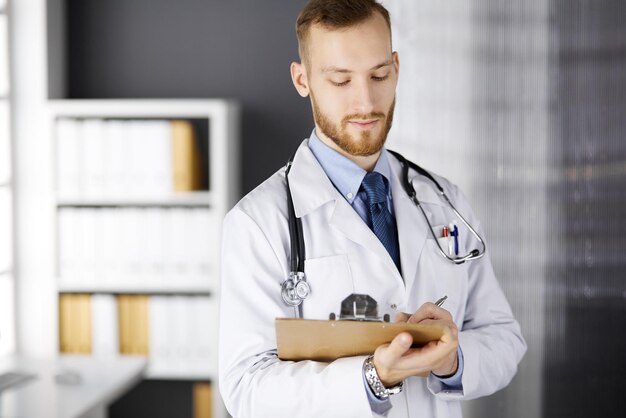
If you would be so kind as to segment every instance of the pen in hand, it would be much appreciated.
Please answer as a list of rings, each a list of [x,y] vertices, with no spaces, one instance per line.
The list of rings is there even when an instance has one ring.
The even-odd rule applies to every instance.
[[[448,297],[449,296],[445,295],[439,299],[435,302],[434,303],[437,307],[441,307],[447,299]],[[414,317],[407,314],[402,313],[401,316],[402,318],[403,316],[407,317],[409,322]],[[403,320],[405,321],[400,321],[403,322],[407,322],[407,320]]]
[[[435,304],[437,307],[441,307],[447,299],[447,295],[445,295],[439,299],[435,302]]]

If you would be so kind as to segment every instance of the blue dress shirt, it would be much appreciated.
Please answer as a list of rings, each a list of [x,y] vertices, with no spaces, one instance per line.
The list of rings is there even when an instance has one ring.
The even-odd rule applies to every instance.
[[[326,145],[318,138],[314,129],[308,141],[308,146],[323,169],[335,187],[365,222],[369,223],[367,204],[367,198],[363,189],[359,192],[361,184],[367,172],[352,161]],[[462,376],[464,364],[462,351],[459,345],[458,352],[458,370],[453,376],[446,378],[440,378],[436,376],[447,388],[454,390],[462,390]],[[379,400],[372,392],[364,377],[364,382],[372,410],[377,413],[386,415],[391,407],[391,402]],[[391,171],[386,152],[382,152],[373,170],[384,176],[391,185]],[[391,187],[389,187],[387,198],[388,209],[395,219]]]

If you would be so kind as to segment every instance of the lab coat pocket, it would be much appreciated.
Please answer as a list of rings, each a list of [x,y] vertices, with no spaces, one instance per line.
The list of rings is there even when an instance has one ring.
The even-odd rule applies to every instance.
[[[310,296],[303,302],[303,311],[305,319],[328,319],[331,312],[338,313],[340,309],[342,300],[354,292],[354,284],[348,261],[347,255],[335,255],[326,257],[314,258],[305,260],[305,271],[306,277],[311,289]]]
[[[445,258],[440,252],[439,247],[447,254],[449,254],[449,245],[454,239],[450,237],[442,237],[436,241],[433,239],[427,239],[426,247],[423,253],[420,270],[421,276],[426,280],[431,281],[431,285],[427,287],[435,292],[429,296],[429,300],[436,300],[443,296],[448,296],[443,308],[449,311],[455,319],[459,318],[462,312],[467,292],[467,264],[462,264],[458,265]],[[459,253],[462,254],[463,249],[460,244]]]
[[[449,231],[447,236],[443,237],[443,229],[448,227],[448,225],[438,225],[433,227],[433,232],[436,237],[438,237],[436,243],[432,235],[428,235],[428,240],[433,242],[431,244],[434,248],[435,252],[445,260],[439,249],[447,255],[451,257],[455,257],[460,254],[464,254],[463,242],[460,238],[455,238]]]

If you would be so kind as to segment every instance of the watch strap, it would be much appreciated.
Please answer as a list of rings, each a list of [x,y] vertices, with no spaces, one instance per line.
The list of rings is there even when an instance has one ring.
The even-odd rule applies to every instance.
[[[403,388],[403,382],[388,388],[384,386],[379,377],[373,362],[373,356],[368,356],[364,362],[363,367],[363,373],[368,384],[373,393],[378,399],[383,400],[388,399],[389,396],[397,394],[401,392]]]

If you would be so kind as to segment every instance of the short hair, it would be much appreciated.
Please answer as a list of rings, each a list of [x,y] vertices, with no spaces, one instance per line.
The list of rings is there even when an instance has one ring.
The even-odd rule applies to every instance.
[[[318,24],[324,28],[332,30],[343,29],[356,25],[364,21],[370,17],[376,12],[380,13],[385,20],[391,36],[391,26],[390,15],[386,8],[375,0],[310,0],[301,11],[296,22],[296,32],[298,43],[298,49],[300,57],[306,64],[308,55],[307,45],[310,29],[313,25]]]

